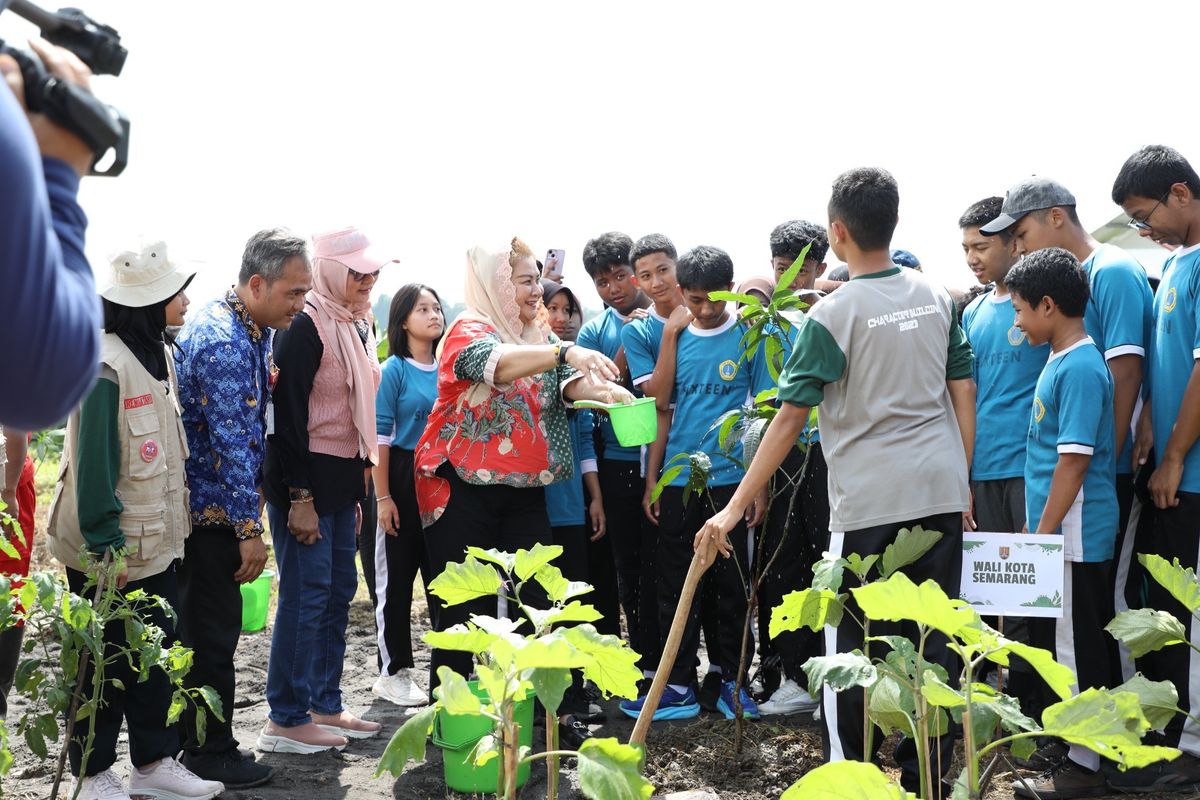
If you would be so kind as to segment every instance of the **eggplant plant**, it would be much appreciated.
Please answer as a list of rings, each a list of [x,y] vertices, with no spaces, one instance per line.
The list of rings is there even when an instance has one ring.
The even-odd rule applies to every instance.
[[[641,775],[644,762],[642,750],[612,738],[589,738],[577,752],[557,748],[557,711],[576,668],[606,696],[636,698],[641,671],[635,666],[640,656],[618,637],[599,633],[591,623],[601,618],[599,611],[575,599],[594,590],[589,584],[567,580],[551,561],[562,553],[562,547],[539,545],[512,553],[469,546],[464,562],[451,564],[429,584],[430,593],[450,606],[482,598],[506,597],[511,608],[519,608],[524,617],[518,620],[473,614],[468,623],[426,633],[423,640],[432,647],[472,653],[483,699],[474,693],[464,677],[445,667],[439,668],[435,703],[409,718],[389,741],[374,776],[387,772],[398,778],[411,762],[424,762],[427,742],[437,713],[481,715],[493,721],[493,732],[480,740],[470,756],[477,767],[498,758],[499,774],[497,797],[515,800],[518,770],[521,764],[545,758],[548,763],[548,800],[556,799],[560,758],[576,758],[580,785],[585,796],[599,800],[642,800],[651,796],[654,787]],[[521,746],[515,704],[531,690],[545,707],[547,740],[544,752],[533,753]],[[522,591],[531,580],[541,587],[552,604],[548,609],[535,608],[522,600]]]

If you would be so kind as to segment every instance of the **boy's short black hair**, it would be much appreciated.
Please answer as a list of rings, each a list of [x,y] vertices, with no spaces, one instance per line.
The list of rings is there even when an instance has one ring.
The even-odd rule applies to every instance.
[[[1178,151],[1163,145],[1151,145],[1142,148],[1129,157],[1121,168],[1112,188],[1112,199],[1118,205],[1123,205],[1128,198],[1136,196],[1157,200],[1166,196],[1175,183],[1186,183],[1194,196],[1200,191],[1200,178],[1187,160]]]
[[[984,226],[1001,215],[1004,198],[997,196],[992,196],[976,202],[967,208],[959,218],[958,223],[959,228],[963,229]],[[1015,232],[1015,224],[997,233],[1005,241],[1011,240]]]
[[[590,277],[595,278],[618,267],[630,265],[629,255],[633,243],[631,237],[623,233],[614,231],[601,235],[587,242],[582,255],[585,269]]]
[[[677,252],[673,243],[667,236],[657,233],[652,233],[640,238],[633,244],[629,254],[629,264],[634,267],[640,258],[661,252],[673,261],[677,261]]]
[[[807,256],[819,263],[824,261],[828,248],[828,236],[824,226],[805,220],[792,220],[778,225],[770,234],[771,258],[782,257],[793,261],[798,257],[805,246],[811,245]]]
[[[890,173],[880,168],[856,168],[843,173],[834,181],[828,207],[828,213],[831,221],[841,221],[858,247],[865,251],[885,250],[889,248],[898,219],[899,196],[897,183]]]
[[[693,289],[712,291],[728,289],[734,278],[734,267],[731,257],[721,248],[701,245],[686,252],[678,259],[676,275],[679,286],[684,290]]]
[[[1007,274],[1006,283],[1010,291],[1018,295],[1031,305],[1037,305],[1044,297],[1050,297],[1062,313],[1069,317],[1083,317],[1090,295],[1089,279],[1075,256],[1063,248],[1051,247],[1035,251],[1024,258]]]

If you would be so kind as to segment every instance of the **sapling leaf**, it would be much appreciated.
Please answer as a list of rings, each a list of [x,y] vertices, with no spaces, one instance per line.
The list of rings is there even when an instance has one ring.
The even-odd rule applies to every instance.
[[[562,554],[563,548],[559,545],[544,545],[536,542],[530,550],[520,549],[516,552],[514,567],[517,578],[522,581],[529,579],[543,566]]]
[[[742,438],[744,463],[748,465],[752,462],[765,432],[768,420],[761,418],[755,418],[746,423]]]
[[[572,679],[570,670],[566,668],[558,668],[548,667],[534,669],[530,677],[535,693],[550,714],[556,715],[566,690],[571,685]]]
[[[964,644],[981,646],[987,654],[987,659],[1003,666],[1009,666],[1010,655],[1016,655],[1027,662],[1059,697],[1065,699],[1072,696],[1076,681],[1075,672],[1068,667],[1057,662],[1049,651],[1004,638],[988,626],[980,622],[975,625],[963,627],[958,633],[958,637]]]
[[[809,679],[809,693],[814,696],[824,686],[828,686],[835,692],[842,691],[853,687],[866,686],[876,681],[878,676],[876,668],[866,656],[857,650],[852,652],[810,658],[802,667]]]
[[[524,646],[516,650],[513,664],[516,669],[521,671],[540,668],[559,668],[584,667],[590,660],[588,655],[576,649],[565,637],[562,631],[555,631],[532,640],[525,640]]]
[[[848,565],[848,560],[837,556],[828,551],[823,554],[823,558],[813,566],[814,577],[812,583],[812,589],[827,589],[835,592],[840,591],[843,580],[843,571]]]
[[[874,636],[866,638],[866,642],[883,642],[889,646],[889,651],[886,655],[885,662],[898,672],[907,675],[913,674],[915,668],[917,653],[916,647],[913,642],[903,636],[897,635],[889,635],[885,636]]]
[[[535,573],[534,578],[546,592],[550,601],[556,603],[563,602],[571,598],[592,592],[595,588],[584,582],[567,580],[559,568],[552,564],[546,564]]]
[[[1133,658],[1138,658],[1167,646],[1187,643],[1188,639],[1184,626],[1174,615],[1166,611],[1144,608],[1119,612],[1105,627],[1105,630],[1128,647]]]
[[[494,564],[500,567],[505,573],[512,574],[514,570],[515,555],[493,548],[484,549],[476,546],[468,546],[466,550],[466,554],[474,557],[481,562],[486,562]]]
[[[186,702],[184,698],[182,690],[176,690],[173,694],[170,703],[167,716],[166,725],[170,726],[176,723],[180,718],[186,706]]]
[[[1139,672],[1129,680],[1114,689],[1113,692],[1128,691],[1137,695],[1143,712],[1152,730],[1161,732],[1177,713],[1184,713],[1178,707],[1178,691],[1170,681],[1151,681]]]
[[[926,671],[922,681],[921,692],[923,696],[930,705],[945,708],[959,708],[967,705],[964,695],[941,680],[931,671]]]
[[[473,600],[496,595],[502,585],[501,577],[495,567],[481,562],[469,555],[464,562],[448,564],[443,572],[431,581],[428,588],[430,593],[442,600],[445,607],[461,604]]]
[[[202,706],[197,706],[195,712],[193,722],[198,742],[202,747],[206,740],[207,728],[207,713]]]
[[[753,295],[721,290],[721,291],[709,291],[709,299],[713,301],[723,301],[740,303],[750,307],[762,307],[759,299]]]
[[[780,800],[916,800],[914,796],[893,782],[876,764],[847,760],[824,764],[808,772],[784,792]]]
[[[471,752],[470,757],[476,767],[483,766],[493,759],[499,757],[501,750],[501,743],[496,737],[494,733],[489,733],[482,736]]]
[[[501,637],[505,637],[516,632],[520,628],[526,624],[526,619],[511,619],[507,617],[499,618],[487,615],[472,614],[469,623],[488,633]]]
[[[1178,559],[1168,562],[1160,556],[1151,554],[1139,554],[1138,559],[1152,577],[1193,615],[1200,609],[1200,587],[1193,569],[1181,566]]]
[[[199,688],[199,691],[207,707],[216,718],[221,721],[225,721],[223,705],[220,697],[217,691],[210,686],[206,685]]]
[[[915,714],[915,701],[911,691],[889,676],[883,675],[867,689],[868,697],[867,703],[869,716],[874,723],[882,729],[886,736],[897,730],[907,736],[915,738],[916,728],[914,720]]]
[[[860,583],[865,583],[867,575],[876,564],[880,558],[880,554],[871,554],[865,557],[861,557],[856,553],[851,553],[845,559],[845,566],[859,579]]]
[[[426,740],[432,730],[434,719],[439,704],[435,703],[413,715],[396,731],[385,749],[374,774],[377,779],[386,771],[394,777],[399,777],[404,771],[410,759],[419,763],[425,761]]]
[[[834,592],[827,590],[804,589],[791,592],[784,596],[780,604],[772,609],[768,631],[770,638],[774,638],[784,632],[793,631],[805,626],[816,633],[827,625],[837,625],[841,619],[843,607],[838,597]]]
[[[616,738],[590,738],[581,745],[578,755],[578,776],[581,790],[585,796],[594,800],[644,800],[652,796],[654,788],[641,774],[642,754],[635,746],[620,743]]]
[[[591,622],[601,619],[603,615],[591,605],[583,604],[578,601],[572,601],[565,606],[552,608],[548,610],[535,609],[530,607],[525,607],[524,611],[533,621],[537,630],[542,631],[546,630],[549,626],[566,622]]]
[[[677,465],[665,470],[653,490],[651,496],[651,501],[656,502],[659,498],[664,488],[672,483],[684,469],[684,465]]]
[[[779,339],[774,336],[766,338],[764,350],[768,371],[773,381],[778,382],[783,368],[783,346]]]
[[[0,553],[1,553],[9,558],[16,559],[20,557],[16,548],[4,532],[0,530]]]
[[[583,676],[594,683],[606,697],[614,695],[630,699],[637,698],[637,682],[642,678],[642,672],[636,665],[641,656],[627,646],[623,640],[613,635],[601,634],[590,624],[584,623],[562,631],[562,635],[579,651],[591,657],[591,663],[583,666]]]
[[[777,301],[790,296],[793,294],[791,286],[802,269],[811,247],[811,243],[803,248],[791,265],[778,280],[771,299],[771,307],[775,306]]]
[[[918,525],[910,529],[904,528],[900,530],[894,541],[885,548],[881,563],[881,577],[888,578],[899,569],[914,563],[927,553],[942,537],[942,533],[935,531],[927,531]]]
[[[428,631],[422,635],[422,640],[431,647],[439,649],[468,652],[478,654],[485,652],[498,640],[499,636],[483,631],[472,623],[454,625],[443,631]]]
[[[1160,760],[1178,757],[1179,751],[1169,748],[1146,747],[1140,744],[1141,738],[1151,727],[1143,712],[1138,694],[1127,691],[1113,692],[1097,689],[1088,689],[1076,696],[1047,707],[1043,714],[1043,734],[1087,747],[1102,756],[1130,767],[1138,767]]]
[[[479,697],[475,695],[464,678],[447,666],[440,666],[437,671],[437,676],[439,684],[433,691],[441,706],[449,714],[455,715],[468,714],[478,715],[483,707],[483,703]]]
[[[1037,751],[1037,746],[1036,737],[1024,737],[1011,741],[1008,746],[1010,751],[1015,758],[1025,760],[1031,757]]]
[[[909,620],[930,627],[952,638],[962,629],[969,626],[978,619],[978,614],[961,601],[951,600],[940,586],[932,580],[927,580],[917,587],[904,573],[895,572],[888,579],[861,586],[850,590],[864,614],[872,620],[891,621]]]

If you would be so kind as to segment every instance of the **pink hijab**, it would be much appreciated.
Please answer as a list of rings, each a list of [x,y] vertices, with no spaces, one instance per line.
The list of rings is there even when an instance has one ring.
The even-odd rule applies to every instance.
[[[332,347],[332,354],[345,369],[350,392],[351,413],[359,436],[359,456],[369,459],[372,464],[378,463],[375,404],[381,373],[379,364],[373,352],[367,353],[375,339],[369,334],[366,348],[353,322],[360,320],[370,321],[371,303],[351,301],[345,291],[349,273],[348,267],[335,260],[317,257],[313,261],[313,288],[307,296],[313,312]]]

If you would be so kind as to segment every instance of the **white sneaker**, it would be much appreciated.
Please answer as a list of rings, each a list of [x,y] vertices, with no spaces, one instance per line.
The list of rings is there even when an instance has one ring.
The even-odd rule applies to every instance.
[[[372,690],[375,695],[399,706],[406,707],[418,707],[428,705],[428,694],[418,686],[406,669],[394,675],[381,675],[372,686]]]
[[[130,796],[126,791],[122,781],[112,770],[108,769],[98,774],[80,779],[76,779],[76,783],[80,784],[78,800],[131,800]],[[75,797],[73,792],[70,797]]]
[[[820,704],[792,679],[786,679],[766,702],[759,704],[759,710],[762,715],[788,715],[805,712],[811,712]]]
[[[218,796],[225,790],[222,782],[203,780],[173,758],[167,757],[146,768],[135,768],[130,775],[129,785],[129,793],[159,800],[209,800]]]

